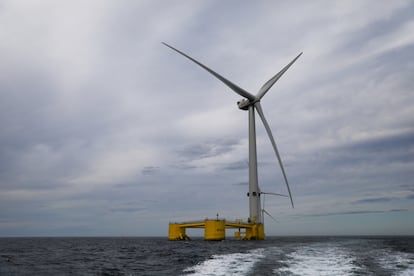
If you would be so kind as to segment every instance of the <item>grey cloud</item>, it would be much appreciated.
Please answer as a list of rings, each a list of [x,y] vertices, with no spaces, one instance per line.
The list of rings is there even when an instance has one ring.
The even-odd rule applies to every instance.
[[[408,209],[392,209],[388,210],[366,210],[346,211],[334,212],[326,213],[312,214],[304,215],[302,216],[311,217],[322,217],[329,216],[348,215],[368,214],[388,213],[401,212],[407,212],[410,210]]]
[[[380,203],[393,201],[397,201],[409,199],[414,199],[414,193],[412,192],[408,192],[408,194],[406,193],[393,196],[373,197],[369,197],[357,200],[352,203],[354,203],[358,204],[363,203]]]
[[[176,164],[171,165],[172,168],[176,168],[182,170],[188,170],[197,169],[198,167],[198,166],[186,164],[180,163]]]
[[[160,42],[166,41],[196,57],[252,93],[299,51],[305,54],[278,82],[263,101],[266,116],[277,139],[296,203],[323,204],[330,212],[324,216],[315,211],[314,216],[326,217],[343,214],[349,215],[406,211],[399,204],[412,198],[414,132],[413,127],[413,43],[411,36],[398,37],[401,28],[412,19],[413,4],[409,2],[386,2],[370,1],[346,3],[319,1],[288,4],[272,1],[252,3],[186,1],[175,4],[153,1],[130,3],[93,1],[85,9],[75,0],[62,5],[46,1],[33,5],[9,1],[2,6],[0,86],[0,220],[14,226],[6,229],[0,226],[0,235],[27,234],[148,234],[165,235],[166,224],[177,216],[190,218],[243,209],[236,215],[245,216],[247,175],[247,149],[241,149],[247,138],[247,113],[240,114],[240,121],[234,121],[230,110],[239,97],[205,72],[165,48]],[[257,126],[258,142],[267,141],[258,148],[260,186],[265,189],[283,181],[265,131],[258,120]],[[349,204],[375,204],[379,211],[344,211],[334,203],[338,198]],[[383,48],[380,42],[388,38],[391,44],[402,41],[401,47]],[[126,226],[125,218],[132,213],[139,218]],[[146,218],[148,229],[143,230],[139,222]],[[188,120],[201,114],[205,122]],[[156,198],[159,202],[143,202],[149,198]],[[91,7],[98,12],[89,13]]]
[[[224,170],[247,170],[248,168],[248,162],[247,160],[243,160],[241,161],[237,161],[232,163],[224,164],[221,168]]]
[[[232,151],[236,145],[238,145],[240,142],[234,139],[213,139],[204,142],[204,143],[195,144],[187,146],[184,148],[178,151],[179,155],[191,160],[197,159],[201,159],[215,156],[225,154]]]
[[[414,147],[414,130],[404,133],[387,136],[383,137],[373,138],[366,141],[363,141],[352,144],[345,147],[344,150],[349,150],[354,152],[358,152],[379,153],[397,151],[401,152],[402,151],[406,152]],[[414,156],[413,159],[409,159],[406,161],[414,161]],[[405,155],[403,160],[406,158]]]
[[[370,23],[362,28],[353,32],[352,36],[342,45],[340,49],[347,51],[352,51],[356,52],[360,50],[365,44],[372,42],[375,38],[379,37],[384,34],[395,32],[398,28],[398,27],[412,19],[412,15],[407,7],[403,7],[398,9],[392,14],[389,17],[380,19]]]
[[[243,186],[248,186],[248,182],[237,182],[239,183],[235,183],[232,185]]]
[[[414,148],[414,132],[411,131],[403,133],[380,137],[376,137],[364,139],[363,141],[353,142],[332,147],[323,153],[324,155],[322,160],[320,159],[326,166],[333,167],[340,167],[338,166],[347,167],[354,166],[358,164],[390,164],[394,162],[396,163],[407,164],[414,162],[414,156],[410,153]]]
[[[115,208],[111,208],[110,211],[113,212],[124,212],[128,213],[139,212],[147,210],[147,208],[133,207],[119,207]]]
[[[412,193],[408,195],[404,198],[409,199],[414,199],[414,193]]]
[[[393,200],[396,198],[388,197],[380,197],[376,198],[368,198],[355,201],[353,202],[356,203],[375,203],[388,202]]]
[[[142,174],[145,175],[151,175],[155,173],[159,170],[160,170],[160,168],[156,166],[147,166],[142,169]]]
[[[157,200],[145,198],[144,199],[140,199],[136,201],[128,201],[132,199],[121,200],[116,202],[112,203],[110,209],[109,207],[109,211],[114,212],[118,212],[131,213],[138,212],[147,211],[151,208],[152,208],[159,203]]]
[[[213,145],[203,144],[197,144],[186,147],[185,149],[181,150],[177,153],[188,158],[195,159],[200,159],[206,157],[212,156],[213,155],[214,147]]]

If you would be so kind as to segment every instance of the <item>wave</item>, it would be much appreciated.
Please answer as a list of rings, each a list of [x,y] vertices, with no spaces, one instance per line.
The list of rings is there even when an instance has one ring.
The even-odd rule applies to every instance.
[[[264,248],[260,248],[249,251],[246,253],[237,253],[218,255],[214,255],[209,259],[198,264],[194,266],[184,269],[185,275],[219,275],[245,275],[251,271],[254,266],[258,261],[264,257]]]
[[[285,264],[285,267],[277,269],[273,272],[285,272],[289,275],[334,275],[349,275],[355,272],[359,269],[355,264],[355,258],[343,249],[337,246],[323,244],[323,245],[304,246],[299,248],[295,251],[286,255],[286,260],[281,262]]]
[[[304,245],[296,248],[291,252],[286,254],[284,260],[278,261],[284,266],[273,271],[277,275],[322,275],[375,275],[379,274],[384,275],[414,276],[414,254],[396,251],[389,248],[387,249],[370,248],[368,244],[358,244],[357,248],[355,243],[345,245],[341,243],[317,243],[310,245]]]
[[[414,254],[401,252],[397,254],[388,250],[381,250],[378,255],[377,259],[383,269],[389,271],[394,271],[398,270],[399,272],[394,274],[401,276],[414,276]]]
[[[381,275],[414,276],[414,254],[408,247],[392,245],[380,241],[360,240],[356,239],[344,241],[301,243],[293,245],[283,244],[269,246],[244,252],[213,255],[207,259],[193,266],[184,269],[182,274],[189,275],[305,275]]]

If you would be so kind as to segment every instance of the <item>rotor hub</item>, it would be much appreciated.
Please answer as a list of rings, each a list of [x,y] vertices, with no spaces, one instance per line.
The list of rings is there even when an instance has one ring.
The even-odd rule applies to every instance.
[[[254,101],[247,99],[242,99],[238,101],[237,104],[239,108],[239,109],[244,110],[248,110],[249,106],[253,105],[260,100],[255,99]]]

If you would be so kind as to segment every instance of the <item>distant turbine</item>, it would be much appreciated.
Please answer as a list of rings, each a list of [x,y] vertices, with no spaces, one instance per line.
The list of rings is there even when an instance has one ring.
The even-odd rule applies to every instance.
[[[237,102],[237,104],[240,109],[249,111],[249,195],[249,218],[250,222],[258,223],[262,223],[262,209],[260,201],[260,195],[261,193],[258,184],[257,161],[256,139],[255,118],[255,108],[258,113],[267,132],[280,166],[286,185],[292,206],[293,208],[294,205],[290,189],[282,161],[270,128],[265,117],[261,106],[260,101],[267,92],[274,84],[302,54],[302,52],[297,56],[277,74],[275,75],[262,86],[256,95],[251,94],[196,60],[175,48],[163,42],[163,44],[199,65],[225,84],[236,93],[245,98]]]

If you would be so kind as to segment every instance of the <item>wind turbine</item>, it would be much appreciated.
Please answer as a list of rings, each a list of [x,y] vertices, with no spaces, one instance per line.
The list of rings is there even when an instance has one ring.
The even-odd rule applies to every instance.
[[[237,102],[239,109],[244,110],[248,110],[249,126],[249,194],[249,222],[254,223],[263,223],[262,213],[262,209],[260,201],[260,195],[261,193],[258,184],[257,159],[256,138],[255,115],[255,110],[257,111],[262,121],[270,140],[279,163],[288,192],[292,207],[294,207],[293,201],[288,181],[278,149],[270,128],[264,115],[260,102],[263,97],[274,84],[302,54],[302,52],[298,55],[279,72],[266,82],[260,89],[255,96],[217,73],[203,64],[175,48],[163,42],[162,43],[166,46],[177,52],[200,66],[228,86],[232,90],[244,98]]]

